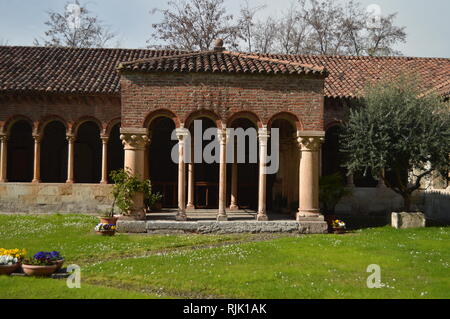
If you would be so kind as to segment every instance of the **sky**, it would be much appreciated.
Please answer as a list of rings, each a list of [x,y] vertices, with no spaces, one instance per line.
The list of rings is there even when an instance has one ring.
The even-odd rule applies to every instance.
[[[395,47],[406,56],[435,57],[443,57],[450,58],[450,20],[448,16],[450,9],[450,0],[359,0],[363,7],[376,3],[381,9],[383,14],[398,12],[396,24],[402,26],[406,26],[407,42]],[[150,10],[154,8],[165,8],[168,0],[81,0],[81,4],[87,4],[88,9],[94,13],[119,36],[117,46],[125,48],[145,48],[146,42],[150,37],[152,31],[151,24],[160,21],[160,15],[151,15]],[[46,11],[50,10],[63,12],[66,0],[0,0],[0,43],[7,41],[8,45],[33,45],[33,39],[42,37],[46,29],[44,23],[47,19]],[[274,16],[288,9],[293,0],[249,0],[251,6],[266,5],[265,9],[259,13],[259,18],[263,19],[270,15]],[[225,6],[231,14],[237,15],[243,0],[225,0]]]

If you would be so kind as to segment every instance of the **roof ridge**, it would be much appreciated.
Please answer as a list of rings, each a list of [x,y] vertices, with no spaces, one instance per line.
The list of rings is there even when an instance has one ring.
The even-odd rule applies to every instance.
[[[320,71],[320,72],[325,70],[325,67],[311,64],[303,63],[275,58],[270,58],[255,54],[249,54],[230,51],[224,51],[232,55],[239,56],[246,58],[251,58],[266,61],[278,63],[282,63],[292,65],[309,68],[313,70]]]

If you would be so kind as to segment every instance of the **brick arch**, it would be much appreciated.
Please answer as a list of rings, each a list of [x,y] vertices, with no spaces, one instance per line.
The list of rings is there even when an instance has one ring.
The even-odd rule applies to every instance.
[[[303,130],[303,125],[301,121],[295,114],[288,112],[279,112],[274,115],[268,120],[267,125],[269,129],[271,128],[272,124],[275,120],[282,119],[287,121],[291,124],[292,124],[295,129],[299,130]]]
[[[65,127],[67,132],[70,126],[68,122],[64,119],[61,117],[57,115],[47,115],[38,121],[37,130],[38,133],[42,135],[47,124],[52,123],[50,122],[56,121],[61,122]]]
[[[227,127],[231,127],[234,121],[240,118],[244,118],[249,120],[258,128],[262,128],[263,126],[262,122],[258,116],[254,113],[249,111],[243,111],[232,114],[228,119],[227,122]]]
[[[117,124],[121,124],[121,117],[116,117],[118,118],[113,119],[107,123],[106,127],[103,133],[107,136],[109,136],[111,132],[111,131]]]
[[[185,119],[184,123],[186,128],[190,128],[189,127],[194,120],[203,117],[205,117],[211,120],[215,123],[217,128],[222,128],[222,119],[214,112],[210,110],[205,110],[201,109],[203,110],[198,110],[190,113]]]
[[[100,134],[104,131],[102,122],[96,118],[92,116],[83,116],[77,120],[73,126],[73,131],[72,133],[76,136],[78,132],[79,127],[83,124],[87,122],[92,122],[96,124],[98,126]]]
[[[154,120],[161,117],[165,117],[171,119],[174,123],[175,127],[178,128],[180,127],[180,123],[179,119],[177,115],[171,111],[167,109],[159,109],[150,112],[147,114],[143,123],[143,127],[149,129],[151,125]]]
[[[35,126],[32,120],[28,117],[24,115],[18,114],[10,117],[4,122],[3,129],[5,134],[9,135],[11,129],[15,123],[22,120],[28,122],[31,126],[31,127],[33,131]]]

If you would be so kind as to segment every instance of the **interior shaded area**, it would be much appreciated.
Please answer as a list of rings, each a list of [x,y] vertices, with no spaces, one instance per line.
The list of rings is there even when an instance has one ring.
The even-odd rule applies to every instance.
[[[245,118],[238,118],[231,123],[231,127],[235,129],[237,128],[241,128],[245,131],[250,128],[255,130],[254,138],[252,138],[248,135],[245,136],[245,163],[237,163],[237,204],[239,208],[256,210],[258,205],[258,190],[259,178],[258,151],[257,128],[253,122]],[[230,204],[230,198],[232,183],[232,164],[228,164],[227,167],[227,197],[228,207]],[[234,147],[236,152],[238,140],[236,137],[234,140]],[[256,163],[254,160],[249,154],[253,152],[256,158]]]
[[[196,208],[218,208],[219,173],[219,162],[206,163],[202,155],[202,163],[194,163],[194,202]],[[207,129],[212,128],[216,129],[215,123],[210,119],[202,116],[194,121],[189,128],[192,137],[192,145],[195,149],[199,146],[194,144],[200,139],[202,142],[201,149],[203,154],[206,146],[214,140],[214,137],[210,140],[206,140],[195,135],[194,125],[199,125],[201,122],[201,134],[203,135]],[[211,152],[212,157],[219,158],[219,146]]]
[[[124,151],[123,146],[120,139],[120,124],[116,124],[111,130],[108,141],[108,151],[107,162],[108,182],[112,182],[110,175],[110,172],[116,170],[124,168]]]
[[[324,143],[322,145],[322,176],[326,176],[338,173],[341,175],[343,184],[346,185],[346,169],[342,166],[344,163],[344,159],[343,154],[340,150],[341,147],[340,142],[340,135],[342,132],[342,127],[338,125],[333,126],[326,130],[325,139]]]
[[[27,121],[21,120],[14,123],[10,130],[9,135],[7,157],[7,180],[10,182],[31,182],[33,178],[34,147],[34,141],[32,135],[32,125]]]
[[[67,179],[67,163],[68,159],[67,155],[68,147],[68,143],[66,137],[66,127],[60,121],[54,121],[47,124],[44,129],[41,145],[41,159],[40,163],[41,181],[45,183],[64,183]]]
[[[152,141],[148,149],[148,160],[147,164],[149,168],[149,177],[152,183],[153,192],[158,192],[163,195],[162,202],[162,207],[169,208],[173,208],[178,206],[178,193],[177,189],[178,175],[178,164],[172,161],[171,154],[173,147],[177,144],[177,140],[172,140],[171,135],[176,126],[170,118],[161,117],[154,120],[149,128],[151,132]]]
[[[287,120],[283,119],[275,119],[271,125],[271,129],[279,129],[279,168],[277,173],[267,175],[267,200],[266,204],[268,209],[279,213],[290,214],[298,210],[298,205],[299,161],[299,152],[296,140],[296,132],[295,125]],[[274,139],[273,133],[271,131],[271,137],[268,144],[268,152],[271,156],[271,150]]]
[[[100,136],[100,130],[97,124],[91,121],[88,121],[81,124],[77,131],[76,141],[74,147],[74,181],[77,183],[98,183],[101,179],[102,146]]]

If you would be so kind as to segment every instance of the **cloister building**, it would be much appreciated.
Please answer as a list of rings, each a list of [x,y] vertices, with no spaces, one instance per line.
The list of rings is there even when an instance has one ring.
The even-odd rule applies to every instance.
[[[27,47],[0,47],[0,212],[81,212],[94,213],[108,208],[111,202],[110,171],[125,167],[141,178],[150,178],[154,191],[163,194],[162,207],[177,208],[177,218],[184,221],[187,211],[200,208],[217,209],[218,220],[226,220],[228,211],[240,209],[256,210],[258,220],[267,220],[267,211],[277,210],[301,218],[320,218],[318,187],[319,176],[342,171],[338,134],[348,108],[360,94],[367,83],[409,71],[420,75],[424,88],[448,98],[450,91],[450,59],[440,58],[320,56],[298,55],[266,55],[226,51],[219,40],[211,51],[189,52],[170,50],[94,49]],[[220,158],[226,158],[227,128],[255,128],[258,133],[259,162],[253,163],[174,163],[171,158],[171,150],[177,143],[181,160],[186,150],[184,141],[195,120],[200,120],[203,128],[217,127],[220,144]],[[354,189],[352,197],[343,202],[339,209],[355,213],[371,210],[380,212],[395,208],[402,201],[371,176],[347,176],[348,186]],[[278,128],[280,133],[280,166],[277,174],[263,175],[263,158],[271,139],[270,128]],[[136,196],[133,218],[145,218],[142,199]],[[444,190],[449,185],[434,185]],[[370,208],[364,202],[372,198]],[[175,129],[177,140],[171,138]]]

